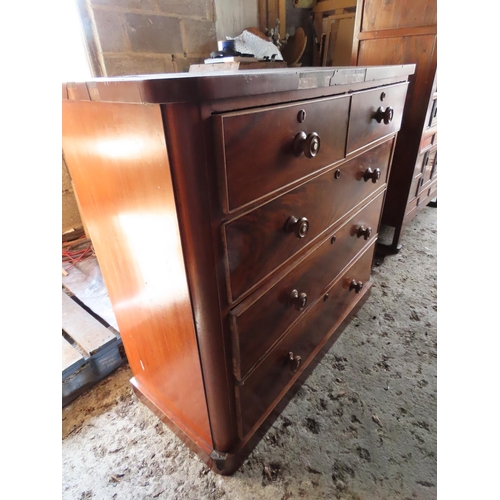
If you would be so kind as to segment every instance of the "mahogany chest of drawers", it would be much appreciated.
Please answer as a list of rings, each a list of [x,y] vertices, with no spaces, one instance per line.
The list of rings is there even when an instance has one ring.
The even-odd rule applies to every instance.
[[[369,295],[371,266],[397,132],[401,123],[409,75],[414,72],[414,65],[359,68],[302,68],[203,75],[166,75],[105,79],[63,85],[63,150],[117,319],[133,377],[131,381],[137,395],[215,471],[226,475],[236,470]]]

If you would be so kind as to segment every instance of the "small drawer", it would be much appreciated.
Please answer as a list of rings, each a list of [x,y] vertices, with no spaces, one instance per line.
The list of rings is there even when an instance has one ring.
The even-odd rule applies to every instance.
[[[291,325],[314,304],[327,287],[358,253],[376,237],[384,196],[383,192],[339,228],[332,232],[325,241],[279,281],[262,295],[259,290],[229,312],[233,339],[233,358],[235,362],[235,376],[240,380],[259,361],[286,330]]]
[[[347,143],[346,154],[349,154],[366,145],[385,136],[396,132],[400,129],[407,89],[407,83],[390,87],[358,93],[352,96],[352,100]]]
[[[437,148],[427,152],[423,165],[422,175],[423,179],[421,186],[426,184],[431,181],[432,178],[436,175],[437,171]]]
[[[327,292],[325,300],[320,300],[310,310],[274,348],[258,367],[236,390],[240,420],[239,432],[242,439],[262,417],[278,402],[280,393],[299,376],[301,365],[307,365],[314,356],[314,351],[333,329],[339,325],[363,293],[363,286],[370,277],[375,242],[373,242],[354,264],[348,268]]]
[[[219,131],[218,146],[223,169],[223,210],[228,213],[281,188],[337,161],[344,158],[350,97],[345,96],[291,104],[223,114],[214,117]]]
[[[406,217],[412,213],[417,207],[419,203],[419,198],[415,197],[412,201],[407,204],[405,216]]]
[[[430,115],[429,120],[428,126],[431,127],[437,125],[437,96],[433,101],[433,102]]]
[[[408,202],[411,202],[417,195],[422,177],[419,173],[419,175],[413,179],[410,189],[408,198]]]
[[[353,209],[373,193],[385,185],[394,140],[389,140],[332,170],[321,175],[258,208],[227,223],[223,227],[226,248],[228,285],[228,298],[231,303],[251,289]]]

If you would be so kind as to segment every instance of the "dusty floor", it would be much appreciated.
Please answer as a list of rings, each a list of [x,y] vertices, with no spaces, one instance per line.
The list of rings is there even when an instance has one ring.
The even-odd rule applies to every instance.
[[[134,397],[128,381],[132,375],[127,367],[123,367],[62,411],[63,499],[272,499],[307,498],[381,500],[436,499],[437,311],[436,250],[437,228],[437,209],[426,207],[406,228],[402,236],[403,249],[398,255],[389,257],[373,271],[372,296],[237,473],[230,477],[222,477],[213,473]],[[271,480],[263,473],[266,466],[274,471]]]

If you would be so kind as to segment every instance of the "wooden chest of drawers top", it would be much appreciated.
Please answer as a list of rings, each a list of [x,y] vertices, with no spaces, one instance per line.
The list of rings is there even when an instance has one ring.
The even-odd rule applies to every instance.
[[[222,75],[166,75],[96,80],[64,85],[63,149],[103,271],[134,377],[133,385],[147,404],[190,441],[208,464],[227,474],[248,450],[249,440],[288,390],[314,360],[321,347],[345,321],[369,290],[370,268],[397,132],[400,127],[408,78],[415,66],[352,68],[297,68],[285,70],[243,71]]]

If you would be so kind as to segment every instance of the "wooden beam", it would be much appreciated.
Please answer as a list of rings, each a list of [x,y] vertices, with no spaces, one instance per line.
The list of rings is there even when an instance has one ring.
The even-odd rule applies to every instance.
[[[284,39],[286,35],[286,0],[279,0],[278,10],[278,14],[280,22],[280,39]]]
[[[390,38],[408,36],[431,35],[437,35],[437,25],[427,26],[407,28],[402,28],[392,29],[361,32],[357,35],[359,40],[365,40],[385,38]]]
[[[258,0],[258,6],[259,24],[259,28],[261,32],[265,33],[265,29],[267,28],[267,0]]]

